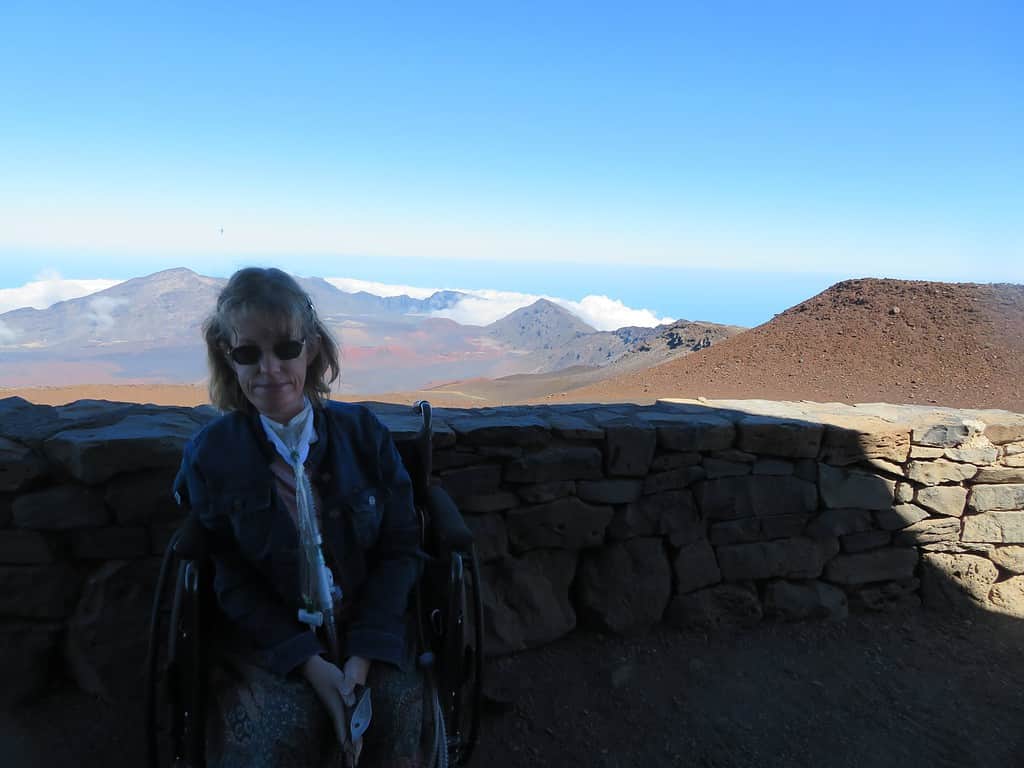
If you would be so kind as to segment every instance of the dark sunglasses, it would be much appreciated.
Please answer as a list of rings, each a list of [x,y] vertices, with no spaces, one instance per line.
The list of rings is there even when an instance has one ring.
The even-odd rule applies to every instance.
[[[257,345],[242,345],[231,349],[228,353],[229,357],[238,365],[253,365],[259,362],[263,354],[262,348]],[[273,354],[278,360],[285,361],[297,358],[302,352],[305,340],[285,340],[275,343],[272,348]]]

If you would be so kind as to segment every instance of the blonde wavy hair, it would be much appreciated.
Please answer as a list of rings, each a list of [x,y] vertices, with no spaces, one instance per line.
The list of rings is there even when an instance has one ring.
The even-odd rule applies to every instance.
[[[307,367],[304,392],[317,407],[329,396],[331,384],[338,378],[340,371],[337,342],[318,316],[310,297],[291,276],[279,269],[250,267],[235,272],[219,295],[215,310],[205,321],[203,326],[210,376],[208,388],[211,404],[223,411],[249,411],[252,407],[241,388],[227,355],[231,347],[237,319],[243,315],[258,315],[281,327],[300,331],[304,339],[319,337],[318,351]]]

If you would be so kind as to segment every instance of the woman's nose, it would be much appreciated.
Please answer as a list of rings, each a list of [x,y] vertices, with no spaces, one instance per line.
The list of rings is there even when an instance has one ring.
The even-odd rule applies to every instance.
[[[259,362],[261,372],[268,373],[272,373],[278,371],[281,367],[281,362],[271,350],[264,350]]]

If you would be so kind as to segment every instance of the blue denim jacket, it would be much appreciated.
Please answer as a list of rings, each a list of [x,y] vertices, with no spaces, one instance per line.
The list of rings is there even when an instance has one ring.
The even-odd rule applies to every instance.
[[[261,665],[283,676],[323,648],[315,633],[297,619],[300,598],[298,533],[292,518],[278,498],[269,465],[275,454],[255,415],[233,411],[211,422],[187,443],[174,489],[212,536],[214,566],[214,587],[221,612],[235,631],[233,645],[257,651]],[[318,441],[311,446],[310,477],[321,493],[322,534],[327,561],[335,563],[336,579],[344,594],[343,653],[403,666],[407,661],[406,617],[410,593],[421,572],[420,529],[410,481],[387,429],[368,409],[359,405],[329,402],[314,412]]]

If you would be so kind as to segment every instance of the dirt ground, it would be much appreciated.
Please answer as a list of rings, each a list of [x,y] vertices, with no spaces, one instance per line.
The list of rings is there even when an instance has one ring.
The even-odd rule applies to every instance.
[[[785,311],[767,323],[689,355],[649,369],[614,378],[556,396],[559,402],[600,402],[665,397],[751,398],[786,400],[936,404],[965,408],[1000,408],[1024,412],[1024,285],[990,285],[870,279],[844,281]]]
[[[503,768],[538,766],[586,766],[636,768],[640,766],[847,767],[1024,766],[1024,621],[979,614],[967,620],[915,610],[898,615],[858,615],[841,622],[763,623],[754,629],[713,636],[661,627],[641,637],[623,638],[582,631],[541,649],[489,662],[488,688],[506,707],[489,707],[484,717],[482,739],[470,765]],[[50,696],[0,721],[0,739],[7,768],[142,765],[140,701],[112,708],[85,695]]]

